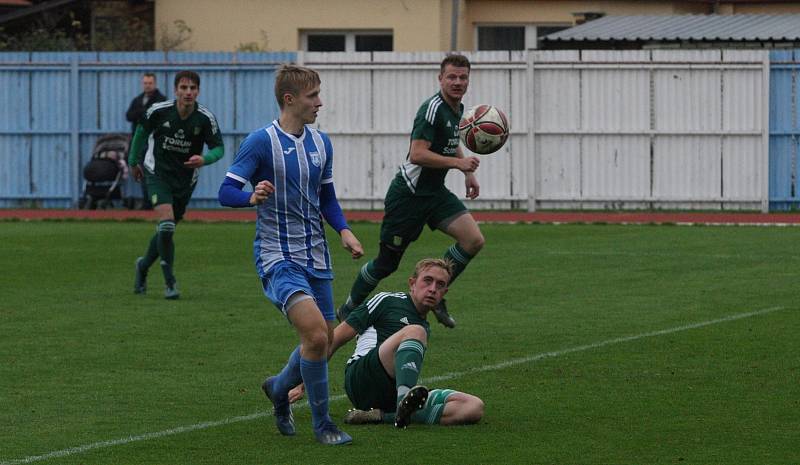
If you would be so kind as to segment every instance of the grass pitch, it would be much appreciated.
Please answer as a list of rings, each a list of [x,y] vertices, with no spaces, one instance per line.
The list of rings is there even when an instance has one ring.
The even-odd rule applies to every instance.
[[[343,427],[355,438],[352,446],[333,448],[314,443],[308,408],[300,405],[295,411],[299,434],[292,439],[279,436],[259,385],[265,375],[279,371],[297,339],[292,329],[262,295],[251,258],[253,224],[181,223],[176,231],[177,273],[182,296],[177,302],[163,300],[163,281],[157,268],[151,271],[148,296],[132,295],[134,258],[142,254],[155,225],[141,222],[0,222],[0,464],[231,464],[314,463],[471,464],[475,463],[618,464],[669,463],[800,464],[800,383],[798,279],[800,228],[567,225],[483,225],[487,247],[453,286],[447,300],[459,326],[453,331],[434,323],[422,378],[431,387],[449,387],[478,395],[486,402],[485,419],[478,425],[452,428],[413,425],[403,432],[384,425]],[[408,251],[399,271],[382,283],[381,289],[406,289],[406,278],[416,259],[441,255],[450,242],[443,234],[427,232]],[[329,231],[334,257],[336,302],[342,301],[362,261],[352,262]],[[342,348],[331,362],[332,417],[340,421],[349,406],[342,389],[343,365],[353,345]],[[376,251],[378,225],[357,223],[353,228],[371,255]]]

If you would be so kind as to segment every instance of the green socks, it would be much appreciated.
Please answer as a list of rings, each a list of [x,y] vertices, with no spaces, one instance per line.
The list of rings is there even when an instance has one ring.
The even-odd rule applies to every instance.
[[[376,288],[380,281],[380,279],[375,277],[373,261],[368,261],[361,269],[354,282],[346,304],[349,308],[351,310],[362,303],[372,291]]]
[[[444,259],[450,260],[453,264],[453,274],[450,280],[451,285],[456,279],[465,269],[473,257],[470,255],[456,243],[447,249],[444,255]]]
[[[172,268],[175,254],[173,237],[175,229],[175,222],[169,220],[158,223],[157,242],[158,255],[161,257],[161,265],[167,287],[171,287],[175,284],[175,279]]]
[[[406,392],[417,383],[422,366],[425,351],[425,347],[421,341],[414,339],[407,339],[399,345],[394,357],[395,365],[395,378],[398,391],[398,402],[402,399]]]

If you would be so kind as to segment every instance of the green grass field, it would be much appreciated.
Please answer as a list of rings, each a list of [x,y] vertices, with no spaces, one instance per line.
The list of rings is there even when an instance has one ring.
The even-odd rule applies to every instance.
[[[483,422],[467,427],[412,426],[402,432],[383,425],[344,428],[355,438],[353,446],[333,448],[314,443],[307,406],[295,408],[299,434],[292,439],[279,436],[259,385],[266,374],[279,371],[296,339],[293,330],[262,295],[251,258],[253,225],[185,223],[177,227],[177,271],[182,300],[164,301],[160,270],[152,270],[148,296],[132,295],[133,261],[142,252],[155,225],[142,222],[0,222],[0,464],[320,464],[349,463],[435,464],[516,463],[569,464],[800,464],[800,278],[800,228],[567,225],[483,225],[487,246],[450,291],[447,301],[460,326],[449,331],[435,323],[423,374],[430,387],[449,387],[481,396],[487,405]],[[405,257],[400,270],[381,285],[385,289],[405,289],[407,275],[416,259],[440,255],[450,243],[444,235],[426,231]],[[348,259],[332,234],[336,301],[341,302],[362,262]],[[349,407],[341,386],[344,363],[353,348],[349,344],[331,360],[332,414],[339,421]],[[353,228],[371,255],[375,252],[378,225],[357,223]]]

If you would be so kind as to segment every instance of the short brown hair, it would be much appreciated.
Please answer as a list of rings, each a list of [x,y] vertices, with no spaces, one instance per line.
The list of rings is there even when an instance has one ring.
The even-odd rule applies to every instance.
[[[151,72],[145,72],[144,74],[143,72],[143,77],[150,77],[156,80],[156,76],[155,73]]]
[[[453,268],[454,266],[452,261],[448,259],[436,258],[426,258],[417,262],[411,278],[416,278],[426,269],[432,267],[437,267],[441,268],[447,272],[449,281],[453,274]]]
[[[446,65],[451,65],[454,67],[464,67],[471,71],[471,65],[469,60],[466,56],[459,54],[448,54],[442,61],[440,67],[440,72],[444,72]]]
[[[174,87],[177,88],[179,83],[181,79],[187,79],[196,84],[199,89],[200,85],[200,76],[194,71],[185,70],[178,72],[175,76],[174,83]]]
[[[294,65],[284,64],[278,70],[275,77],[275,95],[279,106],[282,110],[284,104],[283,97],[285,94],[298,95],[305,89],[312,87],[321,83],[319,75],[315,70],[305,67]]]

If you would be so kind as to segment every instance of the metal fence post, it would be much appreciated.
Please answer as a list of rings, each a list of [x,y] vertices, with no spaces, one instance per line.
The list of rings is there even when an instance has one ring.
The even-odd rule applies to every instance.
[[[75,53],[71,55],[70,66],[70,124],[71,146],[71,153],[74,158],[72,165],[76,170],[72,175],[73,188],[72,189],[72,207],[78,206],[78,200],[80,195],[81,179],[80,135],[79,86],[79,54]]]

